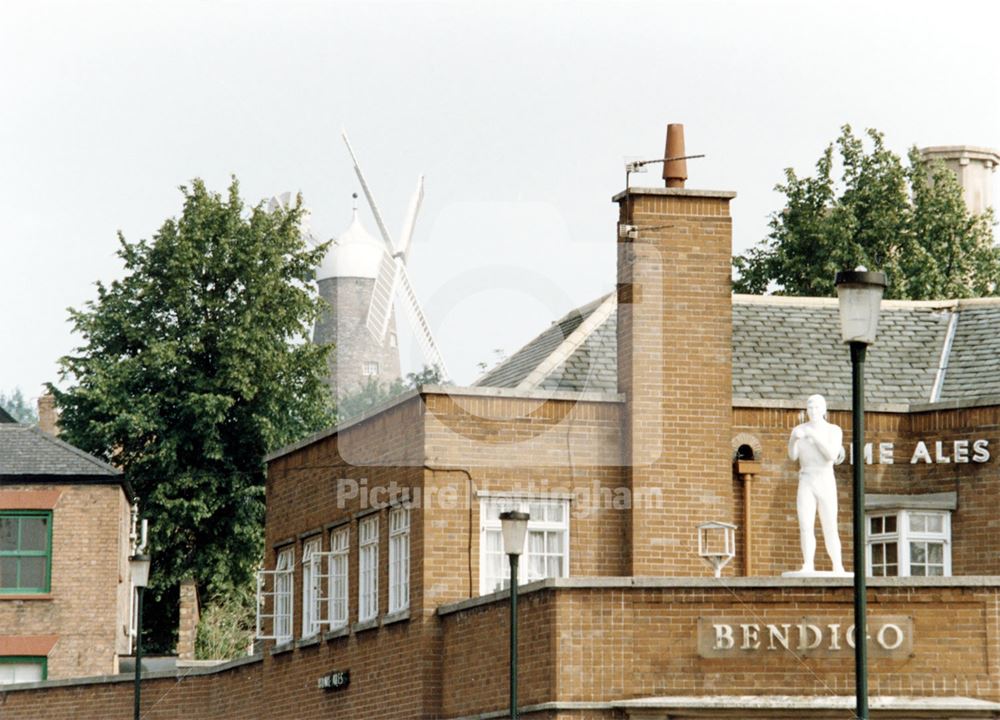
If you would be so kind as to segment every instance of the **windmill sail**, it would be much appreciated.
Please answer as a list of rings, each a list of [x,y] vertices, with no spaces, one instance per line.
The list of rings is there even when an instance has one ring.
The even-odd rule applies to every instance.
[[[417,341],[422,350],[428,367],[437,368],[442,380],[446,380],[449,376],[444,360],[438,349],[425,316],[410,283],[404,265],[397,259],[398,274],[397,287],[399,291],[399,299],[407,316]]]
[[[384,251],[379,266],[366,319],[367,328],[374,338],[380,342],[384,339],[390,321],[398,274],[396,260],[388,251]]]
[[[405,265],[412,236],[423,195],[423,177],[419,177],[416,190],[410,202],[400,239],[400,246],[396,247],[385,225],[378,207],[345,131],[341,131],[342,137],[351,157],[355,171],[386,247],[380,261],[366,318],[366,327],[374,338],[380,342],[384,340],[391,318],[394,302],[398,301],[403,308],[428,367],[436,367],[443,379],[448,379],[447,370],[442,356],[433,337],[430,327],[408,278]]]

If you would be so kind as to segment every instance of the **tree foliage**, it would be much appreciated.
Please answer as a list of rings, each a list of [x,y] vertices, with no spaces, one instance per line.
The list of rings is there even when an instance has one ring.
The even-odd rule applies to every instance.
[[[732,263],[740,275],[733,285],[737,292],[760,294],[770,291],[787,295],[825,296],[835,294],[834,273],[860,265],[885,272],[889,283],[885,297],[897,299],[934,299],[992,295],[1000,293],[1000,251],[992,240],[992,212],[973,217],[966,208],[956,176],[939,163],[928,166],[914,147],[909,153],[907,163],[885,146],[882,133],[871,129],[866,132],[872,150],[845,125],[835,143],[828,146],[818,161],[814,176],[800,177],[790,168],[785,170],[785,182],[775,188],[785,196],[785,207],[771,216],[769,236]],[[840,177],[836,177],[835,146],[839,161]]]
[[[437,385],[442,383],[441,372],[437,366],[432,367],[424,366],[421,371],[407,374],[406,379],[398,378],[391,383],[383,383],[371,377],[365,385],[349,393],[344,394],[337,400],[337,420],[342,422],[363,413],[368,410],[405,392],[423,385]]]
[[[37,424],[38,420],[37,410],[25,397],[21,389],[18,387],[10,392],[0,392],[0,406],[16,421],[20,423],[31,424]]]
[[[233,659],[247,655],[254,639],[256,612],[256,596],[253,587],[243,586],[217,596],[206,605],[201,613],[197,629],[195,650],[196,658],[206,660]]]
[[[179,219],[168,219],[150,241],[129,242],[119,235],[124,277],[108,286],[97,282],[97,299],[69,313],[83,344],[60,361],[62,378],[73,384],[63,392],[51,386],[62,413],[60,421],[64,439],[121,467],[139,496],[143,515],[150,520],[150,547],[153,558],[149,617],[153,648],[169,650],[176,625],[177,584],[184,576],[193,576],[208,597],[248,586],[262,555],[264,454],[329,422],[328,392],[323,382],[326,349],[306,342],[321,302],[309,282],[325,248],[310,249],[300,236],[301,200],[291,209],[244,208],[235,177],[225,197],[208,191],[200,179],[181,189],[184,209]]]

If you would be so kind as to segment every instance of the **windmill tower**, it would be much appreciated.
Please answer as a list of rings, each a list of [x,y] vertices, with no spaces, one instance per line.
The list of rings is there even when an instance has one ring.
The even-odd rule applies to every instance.
[[[355,206],[350,226],[335,239],[317,271],[318,294],[329,304],[316,322],[313,339],[316,344],[331,344],[333,348],[328,356],[328,383],[336,398],[363,388],[369,382],[390,383],[400,377],[400,365],[395,320],[391,307],[386,319],[384,333],[378,337],[369,332],[366,321],[384,245],[367,232],[361,223]]]
[[[419,178],[405,218],[398,246],[393,242],[345,132],[342,137],[350,155],[358,178],[382,238],[381,242],[368,233],[360,223],[356,206],[351,224],[332,244],[318,270],[317,279],[320,294],[330,307],[316,323],[313,342],[335,345],[329,356],[329,384],[337,397],[363,387],[371,380],[389,384],[400,376],[400,358],[394,306],[398,304],[407,318],[425,367],[437,367],[442,380],[447,379],[447,370],[406,271],[406,263],[419,209],[423,195],[423,177]]]

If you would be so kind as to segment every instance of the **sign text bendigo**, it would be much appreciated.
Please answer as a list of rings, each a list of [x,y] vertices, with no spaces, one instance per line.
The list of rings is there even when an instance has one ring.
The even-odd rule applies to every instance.
[[[788,655],[792,653],[799,656],[832,657],[846,653],[845,657],[852,657],[855,640],[855,626],[849,621],[841,621],[837,618],[806,617],[797,619],[728,617],[710,618],[701,617],[698,621],[698,651],[700,656],[708,658],[759,659],[768,655]],[[911,655],[913,646],[913,622],[910,616],[883,616],[868,618],[868,653],[874,657],[906,657]]]

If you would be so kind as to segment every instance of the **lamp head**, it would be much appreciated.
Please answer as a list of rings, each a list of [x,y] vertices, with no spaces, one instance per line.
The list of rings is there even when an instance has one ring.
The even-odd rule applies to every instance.
[[[868,271],[862,265],[852,271],[842,271],[837,273],[835,279],[838,294],[841,324],[842,338],[844,343],[860,342],[866,345],[872,344],[875,340],[880,313],[880,306],[886,283],[885,273]]]
[[[507,511],[500,514],[501,526],[505,553],[509,555],[522,555],[528,522],[531,516],[527,513],[516,511]]]
[[[147,554],[139,554],[129,557],[130,572],[133,585],[138,588],[140,587],[144,588],[148,586],[148,582],[151,562],[151,557]]]

